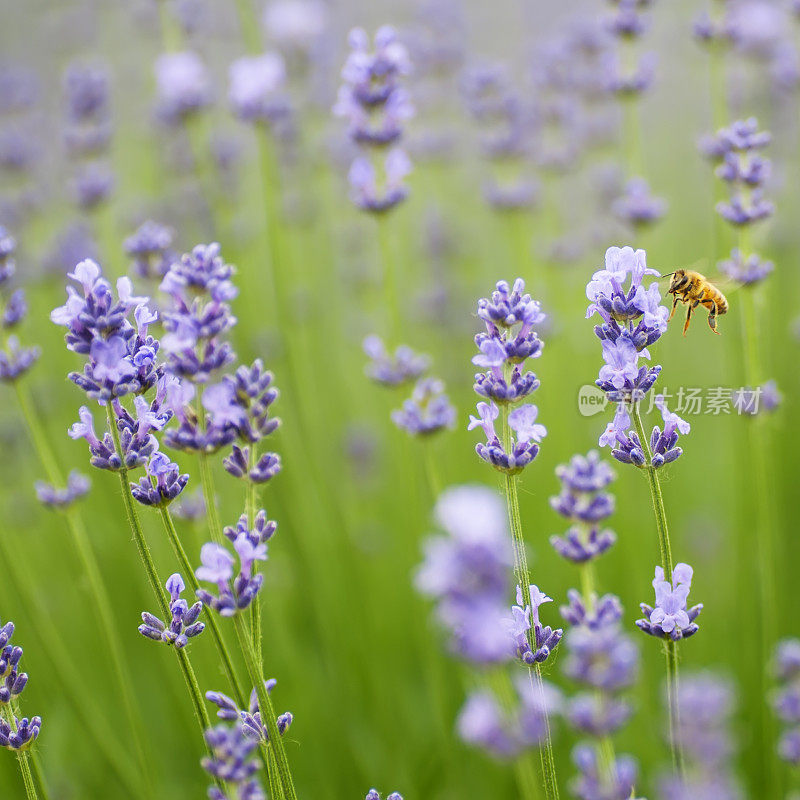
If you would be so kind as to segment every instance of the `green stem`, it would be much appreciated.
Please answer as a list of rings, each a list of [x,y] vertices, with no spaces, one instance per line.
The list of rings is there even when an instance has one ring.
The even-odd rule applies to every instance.
[[[95,612],[98,616],[105,640],[114,665],[116,681],[133,737],[133,744],[140,766],[142,777],[151,792],[152,786],[147,754],[144,744],[146,740],[142,718],[133,699],[133,683],[130,671],[123,656],[124,650],[112,613],[113,605],[102,577],[98,562],[79,512],[74,507],[67,509],[64,515],[68,530],[85,572],[94,601]],[[14,386],[18,402],[32,443],[49,481],[57,487],[63,484],[62,475],[48,440],[41,420],[29,395],[25,384],[15,381]]]
[[[275,758],[278,777],[285,800],[298,800],[281,735],[278,730],[275,712],[271,699],[265,685],[262,667],[256,660],[252,639],[248,634],[247,625],[241,614],[235,614],[233,618],[240,645],[250,677],[257,694],[262,722],[267,728],[271,749]]]
[[[260,31],[260,26],[251,0],[236,0],[236,8],[243,41],[249,53],[258,53],[262,47],[259,31]]]
[[[152,591],[155,595],[163,619],[170,620],[172,615],[164,593],[161,588],[161,582],[134,505],[126,468],[122,466],[118,472],[126,514],[143,565]],[[197,719],[203,734],[211,726],[194,672],[189,661],[188,654],[184,649],[176,649],[179,664],[187,686]],[[122,458],[122,450],[115,416],[111,403],[107,403],[106,407],[108,420],[117,454]],[[222,788],[222,783],[215,778],[215,783]]]
[[[251,635],[258,663],[262,663],[261,605],[260,600],[260,595],[256,595],[250,609]],[[248,479],[246,483],[245,511],[247,515],[248,527],[253,530],[255,523],[257,499],[256,492],[256,484]],[[254,443],[250,450],[249,459],[251,469],[255,464],[258,458]]]
[[[505,473],[504,480],[506,503],[514,550],[514,573],[516,582],[522,592],[523,606],[531,605],[530,586],[530,576],[519,508],[517,485],[517,476]],[[536,687],[542,702],[545,733],[540,751],[541,765],[547,800],[559,800],[559,791],[556,774],[549,717],[544,700],[544,692],[542,683],[540,663],[535,663],[529,670],[532,686],[535,678]],[[508,422],[508,406],[504,403],[502,412],[503,424],[503,436],[506,452],[510,450],[510,428]],[[536,651],[535,632],[532,626],[528,633],[529,645],[532,651]]]
[[[389,342],[395,343],[400,334],[401,319],[399,305],[397,287],[397,268],[391,233],[390,220],[388,215],[380,215],[377,220],[379,245],[383,269],[383,283],[385,295],[385,312],[389,317],[388,338]]]
[[[222,662],[223,668],[239,708],[246,709],[247,705],[247,700],[236,675],[232,659],[224,640],[215,614],[210,610],[204,607],[204,618],[210,630]],[[168,508],[162,507],[159,512],[169,541],[193,594],[200,588],[199,584],[179,537],[172,518]]]
[[[198,453],[199,468],[208,524],[209,531],[212,541],[221,544],[223,540],[221,525],[216,504],[216,496],[213,475],[211,471],[211,467],[208,457],[205,453]]]
[[[662,568],[667,581],[672,581],[673,565],[670,541],[665,508],[659,480],[656,469],[651,466],[652,454],[648,438],[645,434],[638,403],[633,401],[630,405],[630,412],[647,462],[642,469],[647,473],[658,536]],[[679,710],[677,700],[677,695],[679,680],[677,647],[673,639],[665,639],[665,645],[670,743],[673,765],[680,779],[684,779],[684,763],[682,747],[679,737]]]

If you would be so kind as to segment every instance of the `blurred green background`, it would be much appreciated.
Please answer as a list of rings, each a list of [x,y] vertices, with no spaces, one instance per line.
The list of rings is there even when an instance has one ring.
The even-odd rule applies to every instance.
[[[161,49],[153,3],[29,2],[4,8],[1,57],[36,69],[44,99],[36,114],[39,159],[35,178],[38,209],[11,231],[19,241],[18,271],[32,307],[21,337],[42,347],[42,359],[27,380],[62,468],[89,471],[86,448],[65,436],[83,398],[65,375],[78,364],[47,314],[63,302],[65,278],[42,267],[54,236],[75,213],[69,205],[58,125],[61,72],[76,57],[103,59],[112,68],[113,160],[118,183],[110,205],[91,217],[106,272],[114,277],[128,270],[120,242],[147,216],[173,224],[179,250],[216,238],[238,271],[236,349],[243,362],[262,356],[282,392],[276,409],[284,424],[271,445],[284,459],[284,472],[263,492],[263,502],[280,529],[271,545],[264,593],[265,671],[278,679],[275,707],[295,714],[286,745],[302,797],[359,798],[372,784],[407,798],[515,797],[513,770],[465,747],[454,733],[454,719],[475,674],[447,654],[443,636],[411,582],[433,503],[422,450],[431,447],[442,482],[497,484],[497,476],[473,454],[476,437],[465,428],[475,400],[472,387],[476,300],[502,278],[524,277],[549,317],[535,400],[549,435],[521,483],[521,508],[534,581],[557,601],[542,613],[551,625],[578,573],[551,550],[547,538],[565,527],[547,503],[558,490],[554,467],[594,447],[610,413],[585,418],[577,411],[578,390],[596,379],[601,349],[585,316],[585,284],[611,243],[647,248],[648,264],[664,271],[695,263],[709,274],[732,241],[720,242],[712,170],[696,153],[696,138],[713,127],[708,56],[690,36],[695,4],[686,0],[655,6],[645,46],[659,52],[658,82],[639,104],[645,176],[670,209],[660,225],[637,236],[605,224],[589,177],[593,163],[624,158],[620,144],[589,156],[565,174],[545,174],[540,209],[509,216],[492,211],[480,197],[483,170],[455,84],[444,106],[420,111],[409,130],[422,132],[435,115],[464,133],[451,159],[417,162],[410,199],[390,218],[391,246],[399,263],[404,343],[429,354],[459,412],[457,428],[431,441],[412,441],[388,420],[404,397],[368,383],[360,344],[367,332],[386,332],[376,225],[347,202],[346,167],[331,157],[341,121],[329,121],[326,104],[305,99],[299,144],[281,161],[284,314],[289,329],[278,331],[265,287],[261,189],[253,132],[231,119],[224,100],[227,63],[244,52],[233,2],[208,2],[206,22],[189,39],[212,70],[219,97],[191,134],[203,149],[216,133],[234,137],[241,152],[231,178],[206,163],[199,176],[174,164],[184,133],[159,130],[152,121],[152,62]],[[800,605],[792,584],[799,553],[793,498],[800,467],[797,444],[798,341],[792,328],[800,310],[798,194],[800,143],[797,96],[771,96],[756,63],[729,63],[734,117],[755,114],[774,135],[776,217],[755,236],[760,251],[776,263],[775,274],[757,292],[762,379],[775,378],[785,402],[759,429],[761,446],[769,447],[771,522],[757,516],[746,426],[758,423],[735,415],[694,415],[683,458],[661,472],[675,555],[696,569],[691,599],[705,604],[699,634],[681,647],[683,669],[714,667],[734,678],[740,696],[736,725],[741,778],[757,786],[763,769],[754,721],[762,705],[754,548],[770,523],[779,546],[774,573],[781,635],[797,634]],[[42,477],[10,388],[2,387],[0,410],[0,620],[14,619],[30,679],[22,710],[45,718],[38,747],[55,798],[130,797],[86,727],[93,714],[103,716],[134,763],[90,593],[60,517],[38,506],[32,484]],[[206,778],[197,764],[203,750],[172,653],[136,634],[140,611],[153,607],[122,512],[115,475],[92,471],[93,490],[81,510],[108,584],[145,721],[158,798],[204,797]],[[646,481],[636,470],[617,465],[616,547],[598,564],[600,588],[620,595],[631,629],[641,601],[649,601],[658,547]],[[652,350],[664,388],[743,386],[740,306],[735,292],[715,338],[699,316],[685,339],[676,323]],[[468,55],[508,59],[523,90],[527,66],[542,45],[564,27],[567,12],[507,1],[464,5]],[[662,742],[661,655],[655,640],[638,637],[643,661],[634,718],[618,737],[618,749],[641,760],[644,797],[669,756]],[[413,5],[339,3],[330,7],[332,53],[326,88],[335,87],[348,27],[413,21]],[[200,638],[190,649],[203,689],[225,689],[210,638]],[[231,525],[243,508],[242,488],[214,464],[223,522]],[[163,576],[177,568],[156,516],[143,509],[142,518]],[[555,745],[560,779],[566,783],[573,735],[557,721]],[[2,796],[23,796],[11,754],[0,758]],[[582,241],[580,257],[558,264],[547,251],[560,236]],[[180,533],[193,560],[207,535],[204,524],[181,523]],[[70,668],[52,657],[50,627],[69,645]],[[569,16],[597,15],[599,2],[570,3]],[[557,657],[548,662],[546,676],[566,688]],[[177,459],[198,488],[197,464],[185,454]],[[5,175],[3,187],[13,192],[18,176]]]

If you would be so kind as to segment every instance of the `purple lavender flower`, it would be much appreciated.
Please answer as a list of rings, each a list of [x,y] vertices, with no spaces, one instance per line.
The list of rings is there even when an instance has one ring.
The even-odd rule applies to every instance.
[[[116,180],[113,172],[108,164],[96,161],[92,161],[82,166],[76,174],[72,186],[73,196],[76,203],[82,210],[93,210],[110,197],[115,186]]]
[[[188,522],[196,522],[206,517],[206,506],[202,488],[198,488],[194,492],[184,493],[176,503],[172,507],[171,512],[173,517]]]
[[[141,616],[143,621],[138,630],[145,637],[174,646],[178,649],[182,649],[188,644],[188,640],[199,635],[205,629],[205,624],[197,621],[202,610],[202,603],[197,602],[190,607],[187,602],[180,597],[185,589],[185,585],[181,575],[176,573],[171,576],[166,583],[166,588],[170,598],[169,608],[172,614],[172,618],[168,625],[158,618],[147,612],[142,612]]]
[[[252,755],[258,746],[258,740],[246,735],[244,727],[240,724],[229,726],[219,725],[206,731],[204,737],[212,755],[203,758],[201,764],[208,773],[226,783],[239,785],[239,796],[243,798],[256,798],[260,796],[255,790],[259,788],[254,776],[261,767],[260,761]],[[209,799],[214,800],[227,800],[226,795],[213,787],[209,792]]]
[[[286,68],[282,57],[276,53],[267,52],[256,56],[248,56],[237,59],[229,66],[229,83],[228,100],[234,112],[239,119],[249,122],[272,123],[280,122],[291,112],[284,91],[284,85],[286,78]]]
[[[662,638],[669,637],[675,641],[694,635],[700,628],[694,621],[702,610],[702,603],[687,609],[687,600],[691,585],[693,569],[685,563],[678,563],[673,570],[671,582],[665,579],[664,570],[658,565],[655,570],[655,577],[652,583],[656,594],[655,607],[642,603],[641,608],[646,619],[637,620],[636,625],[645,633]]]
[[[580,734],[599,738],[612,735],[620,730],[630,719],[632,712],[632,708],[626,700],[606,694],[585,692],[575,695],[569,702],[566,713],[567,718],[571,726]]]
[[[800,763],[800,639],[786,638],[777,643],[773,660],[773,670],[778,680],[778,685],[771,698],[773,709],[784,727],[778,742],[778,753],[782,760],[794,765]]]
[[[189,479],[189,474],[181,474],[178,465],[173,462],[163,452],[157,451],[151,456],[146,466],[146,475],[141,478],[138,484],[131,484],[131,492],[134,498],[143,505],[159,508],[165,508],[181,494]]]
[[[631,178],[625,186],[625,193],[614,201],[612,205],[612,211],[619,219],[632,225],[635,230],[652,224],[663,218],[668,206],[663,199],[651,195],[647,182],[641,178]]]
[[[168,227],[155,222],[151,220],[147,220],[130,236],[125,239],[123,246],[125,252],[133,261],[133,270],[135,275],[140,278],[149,279],[163,278],[170,264],[175,258],[171,248],[173,240],[173,231]]]
[[[614,512],[614,496],[602,491],[616,477],[609,465],[601,460],[597,451],[592,451],[586,456],[575,455],[568,464],[559,466],[555,471],[562,483],[562,489],[559,495],[550,498],[551,508],[575,524],[562,536],[551,536],[550,543],[561,556],[575,563],[581,563],[594,559],[610,548],[617,539],[613,531],[599,528],[598,523]]]
[[[370,789],[365,798],[365,800],[381,800],[381,796],[375,788]],[[403,797],[397,792],[393,792],[387,796],[385,800],[403,800]]]
[[[328,23],[328,7],[319,0],[274,0],[265,7],[263,18],[263,24],[267,33],[280,46],[292,52],[307,55],[325,31]]]
[[[407,155],[398,145],[403,133],[405,121],[413,115],[413,108],[408,94],[399,81],[411,71],[406,48],[400,42],[393,28],[385,25],[375,33],[373,51],[366,32],[358,28],[351,31],[349,37],[350,52],[342,71],[343,83],[333,110],[336,115],[347,119],[349,136],[362,150],[352,163],[348,176],[353,203],[363,210],[383,214],[404,200],[408,192],[404,182],[412,167]],[[382,161],[382,177],[378,178],[377,160]],[[390,148],[384,157],[380,151]]]
[[[50,317],[53,323],[67,327],[66,341],[68,349],[88,357],[83,373],[71,372],[69,378],[94,399],[106,401],[132,393],[140,393],[154,386],[162,373],[155,363],[160,343],[148,333],[148,327],[157,317],[147,306],[148,298],[134,296],[132,284],[128,278],[120,278],[117,282],[117,299],[96,262],[87,260],[80,263],[69,276],[82,286],[83,296],[69,286],[67,304],[52,311]],[[134,308],[136,325],[132,325],[127,318]]]
[[[648,52],[642,54],[634,67],[628,70],[624,67],[620,58],[616,53],[611,53],[604,57],[603,68],[605,79],[605,86],[607,91],[621,98],[631,98],[639,96],[651,87],[655,78],[657,59],[655,53]]]
[[[620,625],[621,607],[617,597],[608,595],[598,600],[593,611],[588,613],[577,592],[571,590],[569,594],[572,605],[561,608],[562,616],[574,626],[566,632],[565,645],[567,654],[564,664],[564,673],[572,680],[584,686],[609,694],[613,694],[632,685],[636,678],[638,670],[638,651],[633,641],[622,630]]]
[[[254,465],[250,467],[250,446],[241,448],[234,444],[231,454],[223,459],[223,466],[228,473],[237,478],[245,478],[255,484],[262,484],[268,482],[280,472],[282,467],[280,455],[270,452],[261,454]]]
[[[417,380],[426,372],[430,364],[430,360],[428,356],[417,353],[407,346],[398,346],[393,355],[389,353],[383,342],[378,336],[373,334],[365,338],[362,346],[365,353],[370,360],[365,370],[368,377],[378,383],[390,387],[399,386]]]
[[[731,723],[735,708],[735,694],[732,682],[724,676],[710,671],[702,673],[683,675],[677,691],[676,703],[679,710],[679,726],[675,735],[682,745],[687,761],[686,777],[682,778],[668,773],[659,782],[659,795],[670,800],[739,800],[743,797],[742,788],[734,773],[735,743],[731,734]]]
[[[206,699],[218,707],[217,716],[223,720],[239,722],[245,735],[258,741],[269,741],[268,726],[262,722],[257,691],[252,689],[247,710],[239,709],[231,698],[220,692],[211,691],[206,693]],[[276,722],[279,733],[283,735],[293,722],[293,715],[289,712],[285,712],[277,717]],[[263,682],[267,692],[271,693],[277,684],[276,679],[270,679]]]
[[[545,736],[545,715],[556,715],[561,709],[562,699],[559,691],[549,683],[543,683],[541,692],[526,679],[515,682],[516,696],[512,709],[505,710],[489,690],[479,690],[471,693],[462,707],[456,723],[458,733],[462,740],[487,752],[496,759],[511,759],[527,748],[540,745]]]
[[[479,417],[470,416],[468,430],[478,427],[482,428],[486,436],[486,444],[480,443],[476,446],[476,451],[482,459],[500,471],[511,475],[517,474],[537,457],[539,450],[539,443],[546,433],[544,426],[536,423],[538,409],[533,404],[526,404],[515,409],[508,417],[508,426],[514,433],[510,438],[510,444],[507,451],[496,434],[494,424],[500,413],[494,401],[488,403],[480,402],[477,406]]]
[[[411,398],[404,402],[402,408],[392,411],[391,419],[398,427],[415,436],[427,436],[445,429],[451,428],[455,425],[456,411],[445,393],[444,383],[438,379],[424,378],[415,385]]]
[[[155,72],[157,88],[157,106],[159,117],[168,123],[175,123],[209,105],[211,101],[211,84],[205,65],[194,52],[185,51],[163,54],[155,62]]]
[[[237,296],[238,291],[231,280],[234,270],[221,256],[219,244],[199,245],[170,265],[159,288],[171,297],[172,307],[163,313],[163,323],[167,333],[163,338],[163,345],[168,354],[167,368],[178,377],[185,377],[196,383],[206,383],[212,374],[229,364],[235,357],[230,345],[221,337],[238,322],[231,312],[229,302]]]
[[[238,535],[233,544],[239,560],[239,570],[235,578],[233,567],[235,560],[227,549],[216,543],[207,543],[202,546],[200,555],[202,564],[195,573],[198,580],[216,584],[218,593],[215,595],[204,589],[197,589],[197,597],[207,606],[226,618],[250,606],[263,584],[263,575],[254,571],[255,562],[267,560],[267,547],[265,543],[253,541],[252,537],[243,533]]]
[[[23,692],[28,682],[28,675],[18,669],[23,655],[23,649],[10,643],[14,630],[14,624],[10,621],[0,626],[0,708],[3,712],[0,716],[0,746],[18,752],[28,749],[38,736],[41,726],[41,717],[18,719],[15,712],[17,699]],[[6,707],[13,720],[13,725],[9,723]]]
[[[601,770],[596,749],[589,744],[579,744],[573,749],[572,758],[579,774],[571,783],[571,791],[581,800],[627,800],[632,796],[638,773],[636,761],[629,756],[623,755],[616,758],[606,774]]]
[[[65,510],[88,493],[91,485],[89,478],[76,471],[72,470],[69,474],[65,488],[59,488],[41,481],[37,482],[35,486],[38,500],[46,507],[58,510]]]
[[[425,559],[415,575],[415,585],[419,591],[437,599],[437,616],[449,631],[453,648],[463,657],[479,663],[494,663],[508,660],[514,653],[515,645],[503,620],[508,618],[507,597],[513,555],[504,502],[497,492],[480,486],[461,486],[448,489],[439,497],[434,512],[437,523],[448,535],[429,538],[424,545]]]
[[[84,64],[77,62],[73,62],[68,65],[63,78],[63,88],[69,116],[75,121],[106,116],[109,97],[109,77],[107,69],[103,65]]]
[[[404,182],[412,168],[410,160],[401,148],[392,148],[382,160],[383,175],[379,179],[374,163],[364,156],[359,156],[353,161],[348,174],[348,179],[351,189],[351,199],[356,206],[363,210],[379,214],[389,211],[405,199],[409,192]]]
[[[37,716],[30,718],[19,718],[14,716],[13,728],[5,719],[0,719],[0,746],[13,751],[20,752],[27,750],[38,737],[42,723],[41,717]]]
[[[524,605],[522,588],[518,585],[516,595],[517,605],[511,607],[511,617],[507,619],[508,630],[516,645],[516,653],[522,662],[530,665],[546,661],[563,636],[563,629],[553,629],[549,626],[542,625],[539,618],[539,608],[543,604],[553,600],[540,591],[537,586],[531,585],[529,589],[530,605]]]
[[[781,405],[782,397],[774,380],[770,380],[758,387],[742,387],[735,390],[732,398],[733,406],[739,414],[754,417],[761,414],[774,412]]]
[[[731,251],[730,258],[722,261],[718,264],[720,271],[736,282],[748,286],[764,280],[774,269],[773,262],[762,259],[758,254],[753,253],[745,257],[737,247]]]

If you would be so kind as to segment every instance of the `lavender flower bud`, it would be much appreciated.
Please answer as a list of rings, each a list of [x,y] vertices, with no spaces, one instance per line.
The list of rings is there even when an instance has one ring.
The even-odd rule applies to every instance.
[[[66,487],[61,489],[41,481],[37,482],[35,487],[38,500],[45,506],[52,509],[63,510],[88,494],[91,484],[87,477],[73,469],[69,474]]]

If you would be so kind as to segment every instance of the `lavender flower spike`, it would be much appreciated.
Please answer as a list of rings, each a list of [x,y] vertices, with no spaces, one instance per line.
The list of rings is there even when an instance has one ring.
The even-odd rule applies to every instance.
[[[64,510],[83,497],[88,493],[91,486],[89,478],[74,470],[69,473],[66,487],[62,489],[46,483],[42,481],[38,481],[35,486],[38,500],[46,507],[59,510]]]
[[[543,626],[539,619],[539,607],[544,604],[553,600],[540,591],[536,585],[529,586],[531,604],[523,606],[523,593],[521,587],[517,586],[516,598],[518,603],[511,608],[512,615],[508,623],[510,632],[515,642],[517,655],[523,663],[530,665],[545,662],[563,637],[563,629],[554,630],[549,626]],[[533,649],[529,640],[529,631],[533,628]]]
[[[655,608],[643,603],[641,609],[646,618],[637,620],[636,625],[644,632],[660,638],[670,638],[675,641],[692,636],[700,629],[694,621],[702,610],[702,603],[687,609],[687,601],[693,574],[692,568],[684,563],[678,563],[673,570],[671,582],[666,581],[663,568],[657,565],[652,584],[655,590],[656,598]]]
[[[508,415],[508,424],[515,435],[511,439],[509,451],[506,450],[496,433],[494,425],[499,415],[499,409],[491,400],[489,403],[481,402],[477,404],[478,417],[470,416],[468,431],[481,426],[486,436],[486,444],[479,443],[476,447],[476,451],[481,458],[499,471],[512,475],[520,472],[535,459],[539,451],[539,443],[546,434],[546,429],[535,421],[538,413],[537,407],[529,403],[518,407]]]
[[[365,800],[381,800],[381,796],[376,789],[372,788],[366,795]],[[385,798],[387,800],[403,800],[403,797],[397,792],[393,792]]]
[[[400,428],[415,436],[429,436],[441,430],[454,427],[456,415],[455,409],[444,392],[444,382],[433,378],[426,378],[419,381],[413,390],[412,397],[404,402],[402,408],[394,410],[391,415],[392,421]]]
[[[172,613],[172,618],[168,625],[158,618],[147,612],[142,612],[143,624],[139,626],[138,631],[145,637],[171,645],[180,650],[187,645],[189,639],[198,635],[204,631],[205,624],[197,621],[202,609],[202,604],[198,602],[189,607],[187,602],[180,597],[185,588],[184,582],[180,574],[175,573],[166,581],[166,588],[171,598],[169,606]]]
[[[235,578],[233,568],[235,560],[226,548],[211,542],[204,544],[201,550],[201,565],[195,573],[198,580],[216,584],[218,593],[215,595],[204,589],[198,589],[196,595],[201,602],[224,617],[232,616],[250,605],[260,590],[263,583],[263,574],[253,572],[254,562],[267,560],[267,545],[262,542],[255,542],[247,533],[240,533],[232,544],[239,558],[240,568]]]

